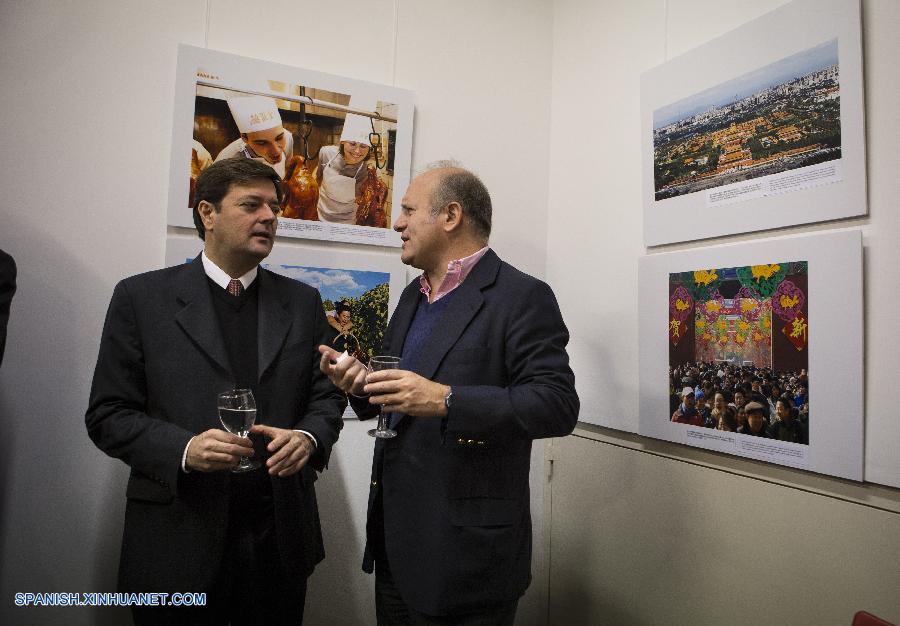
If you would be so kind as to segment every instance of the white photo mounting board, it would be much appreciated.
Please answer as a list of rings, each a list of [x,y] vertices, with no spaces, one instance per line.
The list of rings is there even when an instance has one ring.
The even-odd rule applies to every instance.
[[[311,219],[279,218],[278,235],[282,236],[394,247],[401,246],[400,236],[390,228],[399,214],[400,199],[410,180],[414,103],[413,93],[408,90],[181,44],[179,48],[175,90],[167,222],[170,226],[193,227],[189,198],[192,194],[192,178],[202,159],[195,157],[198,135],[214,136],[227,132],[229,142],[240,137],[225,101],[233,97],[261,96],[275,100],[283,120],[303,109],[306,119],[331,120],[330,127],[319,128],[314,122],[313,139],[324,145],[338,144],[339,136],[334,131],[341,126],[347,112],[357,109],[380,115],[371,118],[373,129],[381,135],[381,169],[376,168],[376,174],[386,189],[385,209],[389,214],[385,228]],[[221,143],[206,146],[200,143],[207,156],[206,163],[225,151]],[[290,138],[295,156],[302,153],[302,140],[293,137],[302,131],[297,127]],[[198,108],[201,102],[216,106],[217,115],[203,115]],[[310,168],[326,167],[311,154]]]
[[[786,237],[644,256],[639,261],[639,434],[665,440],[714,450],[855,480],[863,480],[863,283],[861,234],[857,229],[820,234]],[[806,261],[808,265],[808,344],[810,421],[808,446],[770,440],[672,422],[669,401],[669,274],[699,270],[773,263],[781,261]],[[760,448],[762,442],[772,443],[772,448]]]
[[[644,73],[641,80],[641,133],[645,246],[653,246],[863,215],[867,212],[865,166],[863,80],[859,0],[796,0]]]

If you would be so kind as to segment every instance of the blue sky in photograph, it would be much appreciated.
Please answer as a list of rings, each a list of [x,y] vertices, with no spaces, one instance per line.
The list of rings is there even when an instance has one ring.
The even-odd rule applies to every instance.
[[[389,283],[390,279],[390,273],[311,267],[295,265],[274,265],[264,264],[263,266],[272,271],[305,283],[317,288],[320,292],[323,300],[328,299],[334,301],[344,297],[357,297],[380,284]]]
[[[658,129],[676,121],[691,117],[712,108],[729,104],[765,90],[838,63],[838,39],[832,40],[783,59],[674,103],[655,110],[653,114],[653,128]]]

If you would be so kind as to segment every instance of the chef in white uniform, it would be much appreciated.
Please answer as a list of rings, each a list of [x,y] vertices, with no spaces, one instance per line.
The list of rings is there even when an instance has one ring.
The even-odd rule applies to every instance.
[[[371,146],[369,136],[372,131],[372,124],[369,117],[347,113],[342,131],[339,146],[323,146],[320,150],[318,158],[317,180],[319,184],[318,215],[320,220],[337,223],[354,224],[357,210],[356,198],[358,189],[366,178],[366,163],[371,153]],[[375,102],[362,103],[354,101],[354,106],[363,110],[373,110]]]
[[[228,105],[241,136],[222,150],[216,157],[216,161],[240,155],[258,160],[269,165],[284,179],[285,165],[293,154],[293,139],[291,133],[282,126],[282,120],[274,99],[260,96],[228,98]]]

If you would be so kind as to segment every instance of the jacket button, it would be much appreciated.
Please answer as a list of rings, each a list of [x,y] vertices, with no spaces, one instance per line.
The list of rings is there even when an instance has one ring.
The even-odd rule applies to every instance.
[[[463,439],[461,438],[457,440],[457,443],[461,444],[465,444],[467,442]]]
[[[377,484],[377,481],[372,480],[374,481],[371,481],[371,486],[377,486],[378,482]]]
[[[477,441],[477,444],[480,445],[484,445],[485,442],[483,441]]]
[[[475,443],[473,439],[472,441],[471,439],[467,441],[468,444],[472,444]]]

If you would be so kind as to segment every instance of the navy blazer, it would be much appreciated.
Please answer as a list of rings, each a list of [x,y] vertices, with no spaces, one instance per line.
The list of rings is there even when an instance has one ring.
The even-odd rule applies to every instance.
[[[227,526],[229,473],[181,472],[182,455],[190,438],[211,428],[219,428],[216,395],[234,385],[206,274],[199,256],[191,263],[126,278],[116,286],[106,318],[86,416],[88,433],[99,449],[131,466],[118,584],[123,591],[209,591],[222,556]],[[278,427],[304,430],[313,434],[319,445],[309,464],[292,477],[271,477],[278,548],[288,575],[307,577],[324,555],[313,484],[339,434],[346,399],[319,370],[317,347],[329,333],[319,293],[314,288],[260,268],[258,276],[258,422]]]
[[[371,483],[364,570],[372,572],[374,541],[381,525],[375,502],[382,497],[385,548],[395,582],[406,604],[421,612],[435,616],[473,611],[521,597],[530,582],[531,536],[529,477],[532,439],[568,435],[576,426],[579,404],[566,350],[569,336],[550,286],[513,268],[489,250],[455,292],[436,331],[420,346],[416,374],[452,387],[452,406],[446,419],[402,416],[396,426],[397,438],[376,440]],[[400,355],[407,332],[422,297],[417,279],[405,288],[385,334],[384,354]],[[361,419],[376,415],[377,408],[350,398]]]

